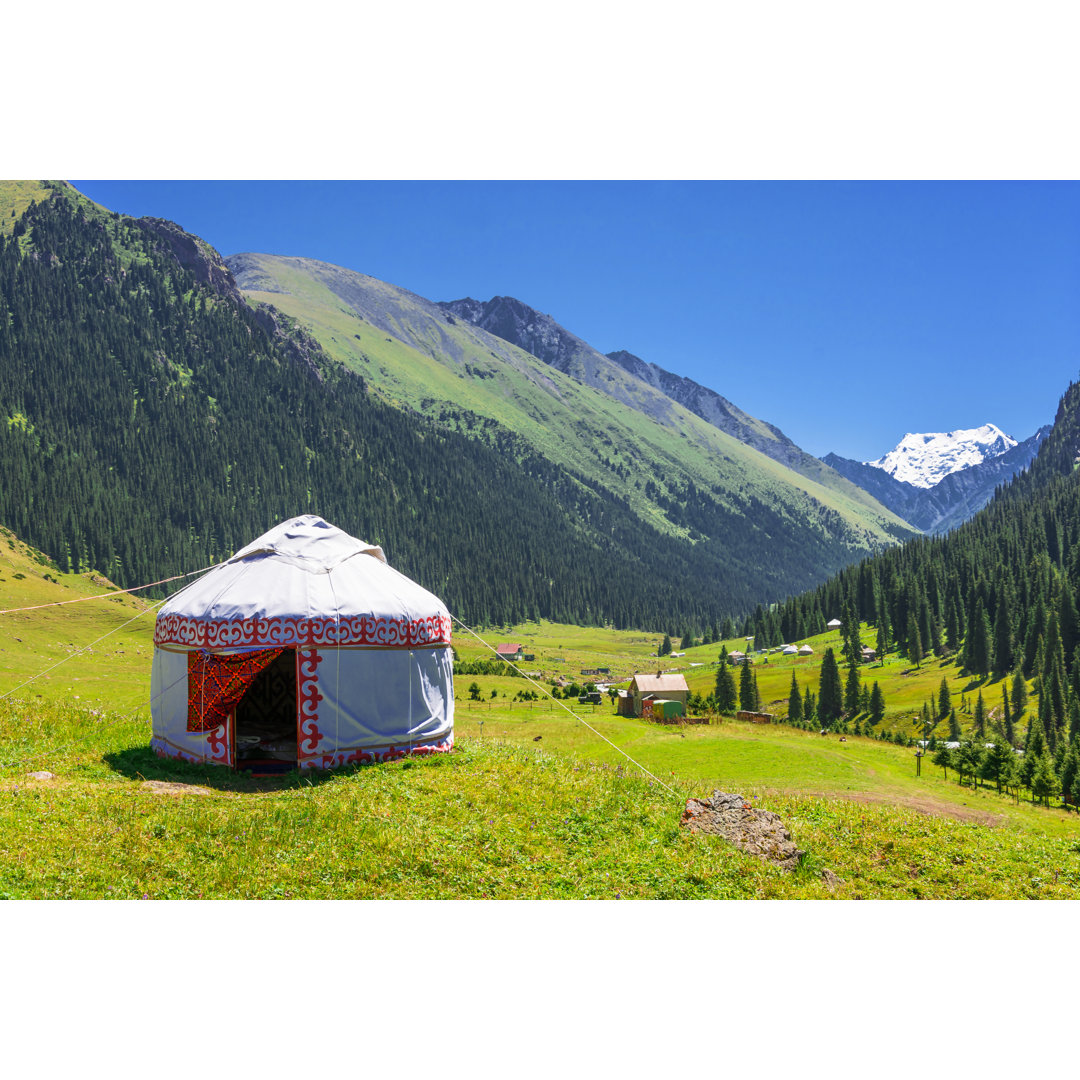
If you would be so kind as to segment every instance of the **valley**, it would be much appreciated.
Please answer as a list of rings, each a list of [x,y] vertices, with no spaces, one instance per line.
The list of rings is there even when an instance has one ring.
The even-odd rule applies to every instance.
[[[310,258],[247,253],[226,257],[175,222],[115,214],[62,183],[0,183],[0,806],[0,896],[12,898],[994,898],[1075,897],[1080,886],[1080,818],[1074,810],[1080,754],[1080,386],[1065,390],[1054,422],[1020,443],[987,424],[984,450],[952,442],[909,469],[813,456],[718,392],[622,349],[605,354],[515,297],[437,302],[350,269]],[[181,577],[221,562],[277,520],[313,512],[385,549],[391,564],[443,599],[457,619],[454,752],[376,767],[255,778],[215,766],[160,760],[150,751],[149,682],[155,608]],[[791,875],[678,826],[685,799],[728,789],[784,816],[805,856]],[[662,725],[616,712],[617,693],[634,673],[682,674],[695,724]],[[776,722],[752,724],[721,703],[721,654],[751,644],[752,704]],[[535,682],[490,665],[486,642],[523,644]],[[874,659],[843,665],[844,703],[826,702],[830,664],[874,646]],[[998,790],[984,751],[1003,746],[1018,769]],[[599,703],[577,701],[579,690],[602,680]],[[907,436],[920,454],[937,436]],[[916,739],[932,740],[917,763]]]

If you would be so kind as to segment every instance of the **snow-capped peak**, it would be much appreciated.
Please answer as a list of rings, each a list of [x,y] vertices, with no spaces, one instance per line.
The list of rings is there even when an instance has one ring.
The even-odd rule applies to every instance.
[[[878,460],[864,463],[884,470],[898,480],[923,488],[931,488],[946,476],[999,456],[1017,445],[1017,441],[1004,433],[995,424],[989,423],[977,428],[957,430],[945,433],[931,433],[907,434],[894,449]]]

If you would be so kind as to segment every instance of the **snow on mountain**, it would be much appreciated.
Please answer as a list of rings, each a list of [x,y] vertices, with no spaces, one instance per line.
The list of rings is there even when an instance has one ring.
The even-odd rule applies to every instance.
[[[946,476],[999,456],[1017,445],[1017,441],[1004,433],[995,424],[989,423],[978,428],[957,430],[945,433],[907,433],[896,447],[878,460],[863,463],[882,469],[897,480],[923,488],[931,488]]]

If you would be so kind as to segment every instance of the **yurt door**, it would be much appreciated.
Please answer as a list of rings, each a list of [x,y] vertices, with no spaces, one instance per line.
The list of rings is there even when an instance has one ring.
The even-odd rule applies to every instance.
[[[286,648],[254,680],[235,708],[235,731],[236,767],[261,771],[288,771],[297,767],[297,690],[295,650]]]

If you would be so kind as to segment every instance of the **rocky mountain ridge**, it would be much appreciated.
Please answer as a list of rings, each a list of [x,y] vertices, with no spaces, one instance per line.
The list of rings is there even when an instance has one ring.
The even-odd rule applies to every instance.
[[[496,296],[485,302],[470,298],[438,303],[442,309],[518,347],[559,370],[616,398],[662,423],[670,422],[669,402],[677,403],[714,427],[807,478],[844,491],[843,480],[817,458],[802,450],[775,425],[751,416],[712,389],[646,361],[624,349],[603,354],[547,316],[514,297]],[[612,367],[633,377],[638,389],[613,376]],[[641,393],[644,386],[660,393]]]

